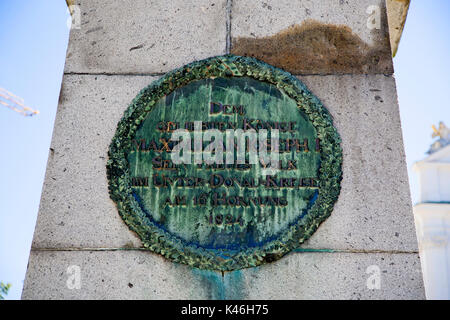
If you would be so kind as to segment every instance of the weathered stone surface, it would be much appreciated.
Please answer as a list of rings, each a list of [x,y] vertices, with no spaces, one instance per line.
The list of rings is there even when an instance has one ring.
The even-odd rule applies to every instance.
[[[279,261],[256,268],[247,269],[224,274],[225,299],[365,299],[425,299],[418,254],[397,254],[379,253],[375,254],[357,253],[319,253],[293,253]],[[375,274],[375,270],[380,271],[380,289],[374,289],[371,276]]]
[[[331,216],[303,246],[313,248],[418,251],[410,202],[397,103],[393,78],[380,75],[339,76],[308,76],[300,78],[324,104],[334,117],[334,123],[341,137],[344,156],[342,189],[339,199]],[[47,170],[39,215],[33,245],[38,248],[73,247],[110,247],[140,246],[140,242],[121,220],[113,203],[108,196],[106,173],[107,148],[114,134],[117,122],[135,95],[155,77],[125,76],[65,75],[64,81]]]
[[[81,8],[81,29],[72,29],[67,54],[65,72],[88,73],[159,73],[168,71],[192,61],[226,53],[226,0],[201,0],[194,3],[181,0],[172,1],[158,0],[147,1],[143,0],[127,0],[118,2],[98,0],[84,0],[75,2]]]
[[[395,88],[395,81],[391,76],[377,75],[352,76],[309,76],[300,78],[321,101],[333,116],[335,125],[341,137],[344,156],[342,188],[339,199],[332,214],[304,246],[319,248],[375,249],[417,251],[417,242],[415,233],[402,138],[400,119]]]
[[[23,299],[420,299],[424,298],[418,254],[403,254],[325,253],[292,253],[282,260],[256,268],[242,270],[224,274],[196,269],[172,263],[157,255],[147,252],[133,251],[74,251],[70,252],[58,251],[32,251],[30,261],[33,268],[29,270],[24,286]],[[73,271],[66,269],[72,266],[80,266],[81,289],[69,289],[67,283]],[[366,272],[369,266],[378,266],[380,273],[380,289],[371,289],[367,287],[367,281],[374,273],[373,268]]]
[[[214,282],[221,281],[222,276],[220,273],[204,272],[182,265],[170,263],[164,258],[158,255],[134,250],[135,251],[40,251],[32,251],[29,263],[35,267],[27,273],[22,299],[209,299],[217,297],[215,292],[220,286],[216,286]],[[67,282],[73,270],[66,271],[71,266],[78,266],[80,271],[81,289],[69,289]]]
[[[378,73],[392,74],[393,70],[385,5],[384,0],[359,0],[341,1],[327,0],[323,1],[303,0],[299,1],[281,0],[262,0],[256,1],[234,0],[232,5],[231,24],[231,35],[232,39],[231,54],[252,56],[295,74]],[[380,14],[380,28],[369,28],[367,22],[373,15],[373,10]]]
[[[140,241],[126,226],[118,214],[114,202],[109,198],[106,171],[107,151],[118,122],[127,106],[141,89],[157,78],[152,77],[94,76],[74,76],[66,75],[64,78],[51,146],[37,224],[33,244],[38,247],[109,247],[140,246]]]

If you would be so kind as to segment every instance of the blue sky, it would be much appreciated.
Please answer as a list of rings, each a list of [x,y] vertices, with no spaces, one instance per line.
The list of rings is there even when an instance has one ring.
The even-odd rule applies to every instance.
[[[402,127],[408,167],[413,203],[418,202],[418,186],[417,177],[411,169],[413,163],[425,157],[424,153],[428,150],[432,140],[431,136],[432,132],[431,125],[443,121],[450,127],[450,104],[449,100],[450,88],[450,0],[412,0],[405,27],[397,55],[394,59],[395,74],[401,115]]]
[[[19,299],[20,296],[35,224],[56,111],[62,77],[69,31],[66,23],[67,17],[65,1],[45,0],[34,1],[24,0],[0,0],[0,41],[2,49],[0,51],[0,86],[24,99],[26,105],[39,110],[40,114],[34,117],[24,117],[4,107],[0,107],[0,238],[0,281],[13,283],[8,298]]]
[[[34,1],[24,0],[0,0],[0,42],[2,46],[0,53],[0,86],[25,99],[26,104],[40,111],[36,117],[24,117],[0,106],[0,144],[1,148],[0,167],[0,281],[9,282],[13,284],[8,299],[20,298],[33,233],[35,225],[59,95],[69,31],[66,25],[68,17],[65,1],[47,0]],[[415,175],[411,171],[412,163],[423,158],[431,143],[431,125],[443,120],[450,126],[450,62],[449,58],[450,46],[450,0],[413,0],[398,53],[394,61],[402,124],[413,202],[417,201],[418,187]]]

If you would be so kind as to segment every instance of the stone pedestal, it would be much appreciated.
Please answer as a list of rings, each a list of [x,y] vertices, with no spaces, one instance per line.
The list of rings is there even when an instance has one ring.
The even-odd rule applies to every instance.
[[[23,294],[24,299],[384,299],[424,299],[424,293],[412,212],[390,48],[385,5],[383,0],[319,1],[306,0],[292,1],[197,0],[193,3],[184,1],[142,0],[108,1],[77,1],[81,19],[80,28],[71,31],[64,76],[39,213]],[[139,91],[168,71],[192,61],[229,53],[252,56],[290,72],[300,79],[330,112],[341,138],[344,158],[342,189],[332,214],[300,249],[275,262],[258,267],[229,272],[205,271],[173,263],[158,255],[144,250],[140,241],[121,219],[108,193],[106,173],[107,150],[123,112]]]

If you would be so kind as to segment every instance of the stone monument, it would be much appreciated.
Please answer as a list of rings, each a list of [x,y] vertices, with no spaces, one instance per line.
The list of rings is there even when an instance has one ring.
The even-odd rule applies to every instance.
[[[284,1],[200,0],[190,3],[183,1],[142,0],[110,1],[76,1],[70,9],[78,23],[71,31],[64,75],[40,208],[22,298],[27,299],[424,299],[424,293],[407,177],[393,69],[385,1]]]

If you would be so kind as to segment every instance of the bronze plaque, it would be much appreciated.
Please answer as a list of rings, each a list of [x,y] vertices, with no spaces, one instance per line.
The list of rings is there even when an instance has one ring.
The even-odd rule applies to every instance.
[[[140,92],[128,108],[111,143],[107,168],[111,198],[116,202],[121,216],[128,226],[139,235],[145,247],[174,261],[201,268],[226,271],[255,266],[278,259],[305,241],[330,214],[340,190],[342,155],[339,136],[327,111],[300,81],[286,72],[251,58],[228,55],[192,63],[169,73]]]

